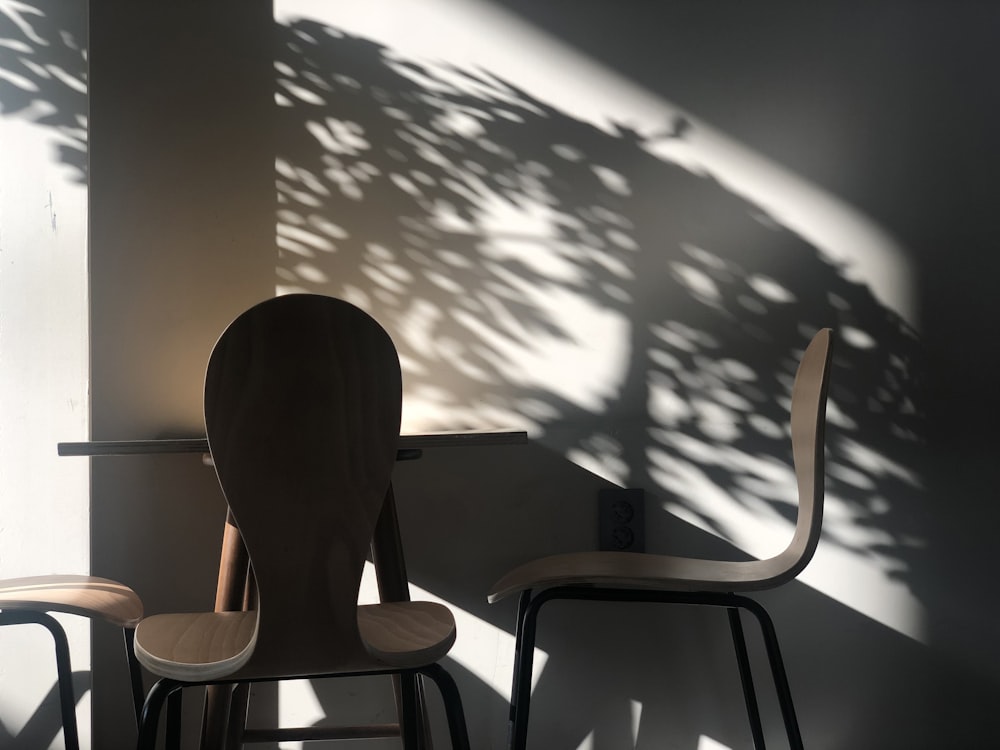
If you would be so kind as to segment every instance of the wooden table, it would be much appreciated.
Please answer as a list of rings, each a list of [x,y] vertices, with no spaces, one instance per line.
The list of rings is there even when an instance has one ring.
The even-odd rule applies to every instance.
[[[393,490],[391,483],[372,538],[371,549],[380,599],[384,601],[409,601],[409,588]],[[223,536],[215,604],[215,611],[241,610],[252,605],[254,593],[249,568],[249,557],[231,513],[227,513]],[[58,455],[95,457],[191,453],[201,453],[210,464],[209,446],[206,437],[104,441],[62,442],[57,445]],[[465,447],[522,444],[527,442],[527,432],[515,430],[488,430],[484,431],[459,431],[400,435],[396,460],[418,459],[424,449],[443,447]],[[235,698],[224,685],[207,688],[202,737],[202,748],[229,748],[231,705],[237,706],[232,719],[241,712],[245,715],[246,691],[238,691]],[[394,679],[397,709],[400,709],[398,679]],[[247,731],[244,738],[251,740],[251,731]],[[331,733],[329,739],[343,736]]]

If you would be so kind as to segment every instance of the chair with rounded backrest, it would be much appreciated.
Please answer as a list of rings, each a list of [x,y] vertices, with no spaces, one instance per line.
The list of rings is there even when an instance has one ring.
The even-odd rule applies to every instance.
[[[831,330],[822,329],[813,337],[800,361],[791,397],[791,440],[799,500],[797,520],[792,540],[786,549],[770,559],[738,562],[685,558],[653,554],[606,551],[561,554],[530,561],[505,574],[493,587],[488,597],[491,604],[519,592],[513,685],[510,712],[510,747],[520,750],[526,746],[534,642],[538,612],[544,603],[560,599],[644,602],[722,607],[727,609],[755,747],[763,748],[764,739],[739,612],[745,609],[755,616],[761,628],[791,749],[803,747],[773,623],[763,606],[743,593],[775,588],[794,579],[804,569],[816,549],[821,532],[824,488],[824,427],[831,358]]]
[[[135,643],[138,660],[160,678],[147,695],[140,732],[140,748],[153,748],[162,704],[188,686],[382,674],[403,676],[403,690],[415,690],[417,673],[435,681],[444,699],[452,743],[457,749],[468,746],[461,701],[455,683],[439,663],[455,641],[455,622],[448,607],[427,601],[357,605],[366,553],[388,488],[397,452],[401,407],[401,375],[397,353],[387,333],[367,314],[347,302],[318,295],[295,294],[266,300],[238,316],[220,337],[209,360],[205,388],[205,413],[208,442],[223,492],[248,551],[256,586],[255,607],[247,611],[165,614],[146,617],[137,630]],[[308,730],[256,730],[245,742],[352,737],[352,732],[318,726]],[[403,699],[402,735],[406,748],[419,746],[413,693]],[[179,732],[177,705],[170,705],[167,714],[168,743],[175,742]]]
[[[135,627],[143,615],[142,601],[133,590],[119,582],[103,578],[80,575],[42,575],[0,580],[0,625],[37,624],[48,629],[55,643],[57,675],[66,750],[77,750],[79,746],[69,648],[64,629],[49,613],[66,613],[105,621],[123,629],[137,724],[143,700],[141,676],[132,648]]]

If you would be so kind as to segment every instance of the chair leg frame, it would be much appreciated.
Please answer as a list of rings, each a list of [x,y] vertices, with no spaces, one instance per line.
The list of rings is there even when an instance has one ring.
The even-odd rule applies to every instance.
[[[417,716],[418,704],[415,698],[417,687],[417,676],[427,677],[435,683],[441,695],[445,708],[452,750],[469,750],[468,732],[460,693],[452,676],[439,664],[434,663],[420,668],[330,675],[306,675],[297,679],[330,679],[340,677],[365,676],[374,674],[399,675],[403,693],[401,727],[404,749],[409,750],[423,750],[423,734],[420,730],[421,722]],[[163,706],[167,705],[167,747],[173,750],[178,746],[180,731],[180,696],[183,688],[212,685],[231,685],[243,687],[252,682],[277,682],[282,678],[264,678],[256,680],[221,680],[201,682],[183,682],[168,678],[161,678],[152,687],[146,696],[141,715],[137,746],[139,750],[154,750]],[[242,741],[249,742],[276,741],[284,730],[264,731],[248,729]],[[293,739],[330,739],[335,737],[318,728],[319,735],[306,737],[309,731],[305,730]]]
[[[762,750],[765,746],[763,732],[746,642],[738,608],[727,608],[731,633],[737,660],[747,713],[750,723],[754,746],[755,750]]]
[[[37,624],[49,630],[54,642],[64,741],[67,750],[79,750],[79,743],[76,716],[76,702],[73,689],[69,647],[65,631],[56,619],[44,612],[15,609],[0,611],[0,626],[20,624]]]
[[[230,703],[226,734],[222,741],[224,745],[223,750],[242,750],[249,708],[250,692],[250,686],[247,682],[232,686],[230,693]]]
[[[135,655],[134,642],[135,628],[123,627],[123,637],[125,645],[127,663],[129,671],[136,728],[139,728],[144,700],[143,679],[140,665]]]
[[[764,749],[763,732],[739,610],[750,612],[759,623],[790,749],[802,750],[802,739],[773,622],[764,607],[754,600],[737,594],[720,592],[665,592],[637,589],[609,589],[566,587],[557,587],[543,590],[533,596],[530,590],[523,591],[519,598],[516,625],[514,667],[509,718],[507,746],[510,750],[525,750],[527,739],[533,660],[538,614],[545,603],[556,600],[616,601],[707,606],[727,609],[754,745],[757,750]]]

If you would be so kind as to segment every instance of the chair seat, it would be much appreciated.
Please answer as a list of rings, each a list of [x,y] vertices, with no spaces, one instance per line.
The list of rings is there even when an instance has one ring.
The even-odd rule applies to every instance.
[[[370,654],[377,659],[393,666],[404,668],[414,668],[437,662],[446,655],[454,643],[456,636],[456,627],[453,615],[447,607],[433,602],[415,601],[363,605],[358,608],[358,624],[361,635]]]
[[[233,675],[249,660],[255,645],[257,612],[250,611],[165,614],[148,617],[137,628],[135,642],[136,656],[143,665],[158,675],[191,682],[214,680]],[[430,602],[400,602],[359,606],[358,611],[358,627],[369,653],[373,657],[372,668],[385,667],[414,668],[434,663],[445,656],[455,641],[456,629],[453,616],[445,606]],[[317,672],[337,673],[325,666]]]
[[[245,664],[253,653],[256,637],[257,611],[243,612],[209,612],[164,614],[147,617],[137,626],[134,643],[136,656],[140,663],[155,674],[183,681],[201,681],[221,678],[232,674]]]
[[[788,566],[781,556],[767,560],[723,561],[629,552],[595,551],[554,555],[533,560],[510,571],[493,586],[488,598],[491,604],[517,592],[565,586],[592,586],[606,588],[720,592],[732,593],[766,588],[782,577]]]
[[[79,575],[44,575],[0,580],[0,609],[26,609],[49,612],[61,612],[101,619],[122,627],[134,627],[143,616],[143,606],[141,600],[130,588],[116,581],[98,577]]]

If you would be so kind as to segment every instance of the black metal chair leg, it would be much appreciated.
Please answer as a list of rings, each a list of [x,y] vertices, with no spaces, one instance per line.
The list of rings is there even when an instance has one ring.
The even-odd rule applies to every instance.
[[[134,628],[122,628],[126,651],[126,657],[129,670],[133,703],[135,719],[137,730],[140,724],[142,711],[145,698],[143,687],[142,672],[134,651]]]
[[[470,746],[461,695],[453,678],[440,664],[435,663],[421,669],[420,672],[433,680],[442,697],[446,712],[449,729],[452,750],[469,750]]]
[[[65,742],[67,750],[79,750],[78,729],[75,710],[76,704],[72,682],[72,672],[69,647],[67,637],[64,630],[56,620],[47,614],[35,613],[38,618],[37,622],[47,628],[50,632],[54,641],[61,710]]]
[[[547,601],[546,592],[532,600],[530,591],[524,591],[519,600],[516,633],[515,658],[508,737],[508,749],[513,750],[523,750],[526,744],[530,703],[531,683],[537,614],[541,604]]]
[[[746,643],[738,608],[728,608],[727,612],[733,641],[735,649],[747,712],[750,723],[755,750],[764,750],[765,744],[761,720]]]
[[[168,694],[167,702],[167,714],[165,744],[168,750],[180,750],[182,717],[182,712],[183,708],[182,701],[183,692],[180,688]]]
[[[67,638],[63,629],[55,619],[48,615],[36,612],[39,618],[38,622],[48,629],[52,635],[55,647],[56,661],[64,737],[67,750],[75,750],[79,749],[78,729],[75,711],[76,705],[72,682],[72,672],[69,647]]]
[[[399,717],[402,742],[404,750],[421,750],[420,727],[418,716],[417,685],[416,675],[412,673],[400,673],[398,682],[400,693],[400,713]]]
[[[19,624],[37,624],[47,629],[53,638],[57,672],[57,684],[59,694],[63,733],[66,750],[79,750],[78,730],[75,711],[76,705],[72,681],[72,673],[68,640],[64,630],[55,618],[45,613],[31,610],[9,610],[0,612],[0,626]]]
[[[227,730],[223,750],[242,750],[244,744],[243,741],[249,708],[250,688],[250,683],[242,683],[234,685],[230,693],[230,706],[228,714]]]
[[[790,750],[802,750],[803,744],[786,673],[781,655],[776,632],[772,620],[762,605],[751,599],[741,597],[740,606],[751,612],[757,619],[760,625],[781,711],[788,737]]]
[[[172,692],[180,689],[180,683],[165,678],[154,683],[147,695],[142,710],[137,743],[138,750],[155,750],[159,720],[164,704]]]
[[[515,618],[515,644],[512,679],[511,696],[509,705],[507,735],[505,749],[511,750],[513,743],[513,731],[520,695],[520,676],[522,669],[522,658],[523,614],[531,591],[523,591],[519,597]]]

